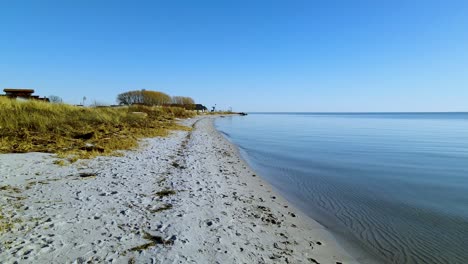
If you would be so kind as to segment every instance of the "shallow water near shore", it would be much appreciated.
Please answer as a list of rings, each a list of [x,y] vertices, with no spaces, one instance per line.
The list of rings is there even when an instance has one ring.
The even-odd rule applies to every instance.
[[[384,263],[468,263],[468,253],[466,246],[468,242],[468,113],[396,113],[348,114],[344,113],[330,114],[304,113],[288,114],[253,114],[243,117],[234,116],[216,119],[216,127],[238,146],[247,161],[256,170],[283,195],[300,209],[330,229],[344,244],[376,257]]]

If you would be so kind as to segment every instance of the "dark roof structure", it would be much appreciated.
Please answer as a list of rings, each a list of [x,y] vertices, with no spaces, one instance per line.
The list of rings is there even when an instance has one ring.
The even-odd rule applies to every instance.
[[[3,90],[6,94],[3,96],[7,96],[7,97],[16,99],[17,98],[32,99],[45,101],[49,102],[49,99],[45,97],[43,98],[33,95],[34,91],[33,89],[20,89],[6,88]]]
[[[26,94],[31,95],[35,92],[34,91],[33,89],[19,89],[5,88],[3,91],[8,95],[22,94]]]
[[[195,106],[195,110],[199,110],[204,111],[208,109],[204,106],[205,105],[200,104],[196,104]]]

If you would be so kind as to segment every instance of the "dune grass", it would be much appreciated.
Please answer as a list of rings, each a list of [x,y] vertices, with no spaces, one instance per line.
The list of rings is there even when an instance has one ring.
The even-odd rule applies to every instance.
[[[99,107],[95,108],[74,106],[65,104],[54,104],[38,101],[22,101],[12,100],[5,97],[0,97],[0,153],[14,153],[37,152],[57,153],[61,157],[67,157],[71,162],[83,158],[89,158],[99,155],[114,155],[116,150],[122,150],[134,148],[138,145],[138,139],[146,137],[164,136],[168,135],[169,131],[179,129],[187,130],[191,129],[174,123],[174,118],[187,118],[196,114],[181,108],[136,106],[110,108],[112,107]]]

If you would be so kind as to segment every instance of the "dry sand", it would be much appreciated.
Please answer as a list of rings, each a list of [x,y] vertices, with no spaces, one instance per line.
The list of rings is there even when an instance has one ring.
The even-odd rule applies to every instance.
[[[174,132],[170,137],[145,139],[139,150],[125,152],[123,157],[102,157],[61,167],[53,164],[54,155],[37,153],[0,155],[0,208],[5,215],[15,220],[13,230],[0,234],[0,263],[134,263],[357,263],[339,247],[329,232],[316,222],[305,216],[274,192],[270,186],[252,171],[240,157],[235,147],[214,129],[212,117],[200,117],[182,121],[195,129],[191,132]]]

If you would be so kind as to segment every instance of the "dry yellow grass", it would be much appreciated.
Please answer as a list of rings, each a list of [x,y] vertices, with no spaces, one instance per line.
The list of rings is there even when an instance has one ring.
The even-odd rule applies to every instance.
[[[107,155],[114,154],[116,150],[128,149],[136,147],[140,138],[146,137],[165,136],[173,129],[190,129],[179,125],[174,122],[174,118],[186,118],[194,115],[194,113],[180,108],[149,107],[143,106],[120,107],[116,108],[106,107],[91,108],[74,106],[65,104],[54,104],[38,101],[21,101],[13,100],[0,96],[0,153],[46,152],[51,153],[58,153],[60,157],[67,157],[71,162],[81,158],[89,158],[99,155]]]

